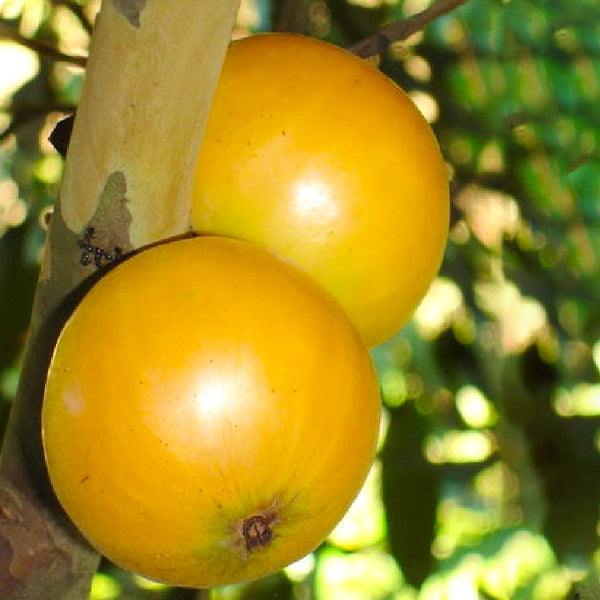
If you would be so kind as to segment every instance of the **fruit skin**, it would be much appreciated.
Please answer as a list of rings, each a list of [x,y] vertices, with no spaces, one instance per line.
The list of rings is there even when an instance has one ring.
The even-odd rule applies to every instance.
[[[448,230],[449,198],[447,170],[432,130],[407,95],[397,85],[369,64],[335,46],[299,34],[261,34],[232,43],[225,61],[196,168],[192,218],[194,230],[251,240],[295,262],[328,289],[343,306],[370,347],[395,335],[412,313],[440,267]]]
[[[256,578],[276,570],[308,553],[326,536],[347,509],[367,474],[375,450],[380,410],[377,381],[368,352],[338,304],[303,273],[260,248],[242,241],[210,237],[181,240],[151,248],[123,262],[99,281],[80,303],[59,337],[49,371],[42,413],[43,442],[51,482],[63,507],[90,542],[115,563],[151,578],[176,585],[207,587]]]

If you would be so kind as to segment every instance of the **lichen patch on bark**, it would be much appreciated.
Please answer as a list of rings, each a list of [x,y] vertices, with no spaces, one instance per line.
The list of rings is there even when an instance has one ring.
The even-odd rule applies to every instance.
[[[96,210],[82,232],[74,231],[68,227],[63,218],[59,203],[54,212],[47,242],[40,280],[40,297],[41,315],[48,315],[58,307],[65,297],[65,290],[73,290],[93,272],[99,267],[109,263],[108,256],[122,256],[133,250],[129,235],[131,216],[128,206],[127,185],[124,174],[120,171],[115,171],[108,177],[99,198]],[[93,230],[92,246],[103,251],[99,265],[93,252],[84,260],[86,251],[81,242],[85,240],[86,230]]]
[[[100,197],[96,211],[90,220],[87,227],[93,229],[93,244],[109,253],[114,253],[116,247],[122,253],[126,253],[132,250],[129,234],[131,215],[127,206],[128,200],[126,196],[127,192],[127,184],[125,176],[122,171],[115,171],[108,177]]]
[[[133,27],[140,28],[140,16],[146,4],[146,0],[113,0],[113,3],[117,9],[127,20]]]

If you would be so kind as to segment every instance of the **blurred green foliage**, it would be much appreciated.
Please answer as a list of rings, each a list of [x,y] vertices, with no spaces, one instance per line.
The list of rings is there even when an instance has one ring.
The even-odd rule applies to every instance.
[[[302,600],[430,600],[599,598],[600,395],[600,0],[473,0],[405,41],[393,43],[378,65],[409,93],[435,128],[451,174],[452,218],[450,237],[441,273],[409,324],[397,337],[374,351],[385,407],[380,453],[369,480],[350,512],[322,547],[284,572],[255,583],[212,590],[213,600],[255,599]],[[45,233],[45,215],[57,195],[63,162],[45,141],[54,123],[77,103],[83,75],[81,69],[0,41],[0,128],[2,135],[0,174],[0,417],[4,422],[18,382],[19,367]],[[246,0],[242,4],[235,35],[289,28],[348,47],[386,24],[428,7],[428,0]],[[97,1],[0,0],[3,26],[72,54],[85,54]],[[92,600],[198,598],[197,592],[172,589],[140,579],[106,562],[94,580]]]

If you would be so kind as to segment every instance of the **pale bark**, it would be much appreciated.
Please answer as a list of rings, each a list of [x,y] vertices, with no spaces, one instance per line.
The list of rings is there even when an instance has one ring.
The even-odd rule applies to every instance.
[[[104,271],[118,248],[124,253],[188,231],[192,172],[217,80],[240,0],[105,0],[95,28],[85,82],[67,158],[59,202],[55,208],[35,303],[19,388],[0,455],[0,597],[4,600],[83,600],[100,558],[77,533],[54,499],[44,466],[41,441],[40,414],[46,370],[57,335],[78,297]],[[86,252],[86,238],[98,252]]]

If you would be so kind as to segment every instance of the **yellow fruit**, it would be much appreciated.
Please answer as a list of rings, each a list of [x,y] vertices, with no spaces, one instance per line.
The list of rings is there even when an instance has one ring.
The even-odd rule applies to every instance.
[[[448,229],[449,205],[447,170],[431,128],[406,94],[378,70],[347,52],[325,42],[293,34],[264,34],[233,42],[226,58],[196,169],[193,208],[193,228],[199,232],[220,234],[252,241],[294,262],[324,286],[341,303],[368,345],[375,345],[394,335],[409,317],[427,289],[441,263]]]
[[[95,547],[115,563],[150,578],[177,585],[208,587],[261,577],[282,567],[312,550],[337,523],[360,488],[374,455],[380,411],[377,382],[367,349],[338,304],[302,272],[250,243],[222,238],[203,237],[176,241],[145,250],[110,271],[83,299],[60,335],[49,370],[42,414],[43,442],[51,481],[59,499],[70,517]]]

